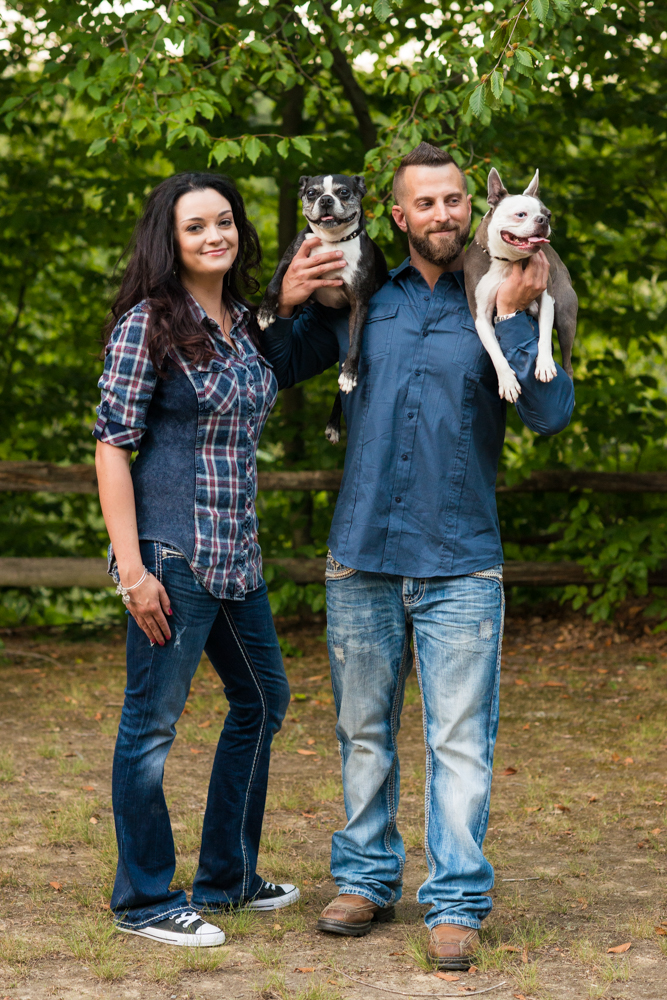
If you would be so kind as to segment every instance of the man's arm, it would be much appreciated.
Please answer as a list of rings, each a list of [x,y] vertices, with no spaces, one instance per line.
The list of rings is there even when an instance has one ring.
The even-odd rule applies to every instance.
[[[520,261],[515,263],[509,276],[500,286],[496,302],[497,315],[518,314],[496,324],[496,331],[502,351],[514,371],[521,386],[521,394],[515,404],[520,418],[534,432],[545,435],[557,434],[569,423],[574,407],[574,391],[572,381],[559,365],[554,380],[544,383],[535,378],[535,367],[538,349],[538,336],[537,325],[524,311],[547,287],[549,265],[544,252],[540,251],[529,260],[525,270]]]
[[[320,373],[340,360],[334,321],[342,312],[315,304],[308,307],[295,321],[292,317],[295,308],[307,301],[318,288],[343,285],[342,279],[327,278],[327,273],[345,266],[342,251],[335,251],[310,257],[311,248],[322,243],[318,237],[305,241],[295,255],[283,279],[276,318],[263,334],[264,355],[273,366],[281,390]]]

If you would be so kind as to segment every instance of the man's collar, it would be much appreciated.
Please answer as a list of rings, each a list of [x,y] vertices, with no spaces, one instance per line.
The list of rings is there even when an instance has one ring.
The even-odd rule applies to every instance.
[[[389,278],[393,281],[409,269],[413,269],[416,273],[420,273],[412,265],[409,256],[400,265],[389,272]],[[443,277],[451,275],[457,282],[461,290],[465,291],[464,278],[464,273],[462,269],[455,271],[446,271],[441,274],[438,281],[442,280]]]

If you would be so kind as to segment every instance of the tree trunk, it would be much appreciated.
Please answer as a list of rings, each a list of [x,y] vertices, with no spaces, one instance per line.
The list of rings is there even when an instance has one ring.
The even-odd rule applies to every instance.
[[[307,423],[304,391],[300,385],[282,391],[282,420],[286,433],[284,449],[287,468],[296,466],[305,459],[305,445],[304,434]],[[298,205],[297,180],[285,165],[285,172],[279,179],[278,250],[280,258],[297,234],[298,228],[297,217]],[[295,549],[312,543],[312,526],[313,506],[312,493],[305,492],[301,501],[293,505],[290,519],[292,531],[292,545]],[[303,88],[297,85],[285,95],[282,116],[282,134],[288,136],[299,135],[302,131]]]

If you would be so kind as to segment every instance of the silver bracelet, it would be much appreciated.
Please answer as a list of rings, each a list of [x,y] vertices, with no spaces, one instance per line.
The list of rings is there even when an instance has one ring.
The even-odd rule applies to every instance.
[[[494,325],[498,323],[509,319],[514,317],[518,314],[519,310],[515,310],[515,311],[509,314],[500,315],[495,316],[493,321]]]
[[[127,588],[123,586],[119,579],[116,589],[116,595],[122,596],[122,600],[126,607],[129,606],[131,598],[130,598],[129,594],[143,583],[149,574],[149,572],[144,565],[142,575],[137,583]]]

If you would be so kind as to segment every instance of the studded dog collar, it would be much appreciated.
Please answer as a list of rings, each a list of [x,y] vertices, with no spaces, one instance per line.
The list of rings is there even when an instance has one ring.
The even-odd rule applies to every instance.
[[[345,237],[339,240],[335,241],[337,243],[350,241],[360,235],[364,228],[363,223],[352,233]]]
[[[492,255],[488,249],[484,247],[477,241],[475,241],[482,251],[483,252],[493,259],[499,260],[505,262],[513,262],[509,258],[505,258],[499,257]]]

